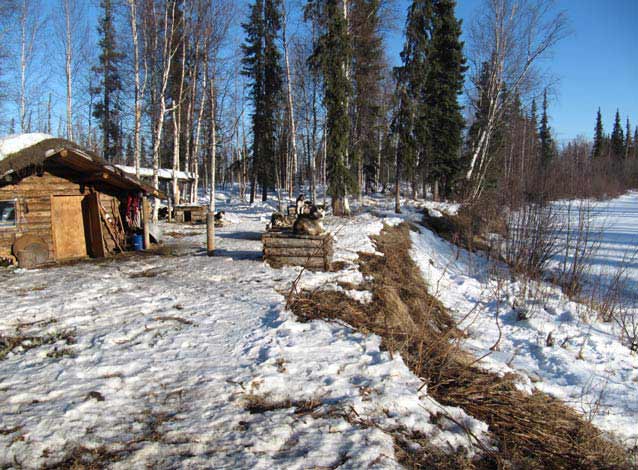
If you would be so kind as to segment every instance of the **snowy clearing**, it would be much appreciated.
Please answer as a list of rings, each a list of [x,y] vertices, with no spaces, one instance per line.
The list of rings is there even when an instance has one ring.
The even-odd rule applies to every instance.
[[[442,449],[465,447],[471,455],[474,451],[464,431],[448,419],[432,424],[429,416],[444,411],[486,440],[487,426],[455,408],[446,408],[435,402],[401,360],[379,350],[380,338],[356,333],[347,326],[322,322],[299,323],[284,309],[286,293],[299,268],[273,270],[261,261],[260,234],[273,208],[267,204],[246,205],[222,199],[221,209],[233,214],[233,224],[217,231],[217,257],[205,256],[203,226],[164,225],[164,232],[172,235],[164,256],[146,254],[32,271],[0,270],[0,281],[5,292],[0,335],[29,338],[0,361],[0,466],[35,468],[56,463],[83,452],[106,455],[110,468],[184,468],[257,468],[298,468],[339,466],[343,468],[398,468],[391,431],[398,429],[421,432]],[[374,249],[368,237],[382,229],[382,218],[368,213],[354,218],[348,226],[330,220],[328,224],[337,234],[337,260],[354,260],[357,251]],[[336,280],[360,281],[361,276],[351,262],[341,273],[303,273],[303,285],[335,284]],[[273,408],[269,411],[251,413],[248,409],[253,400],[262,400]],[[312,412],[297,412],[301,400],[312,404]]]

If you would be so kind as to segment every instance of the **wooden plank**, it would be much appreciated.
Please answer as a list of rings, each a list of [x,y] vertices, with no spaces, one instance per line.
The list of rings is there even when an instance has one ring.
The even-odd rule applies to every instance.
[[[125,251],[122,248],[115,229],[112,224],[109,220],[106,212],[102,206],[98,203],[99,212],[103,223],[111,237],[111,238],[115,245],[119,250],[121,252]]]
[[[290,238],[272,239],[265,238],[262,239],[264,246],[287,248],[285,247],[296,248],[321,248],[327,245],[323,240],[298,239],[294,238]]]
[[[82,202],[83,196],[52,196],[51,201],[51,221],[55,251],[55,259],[62,260],[87,257],[87,249],[82,208]]]
[[[90,255],[97,258],[102,258],[106,256],[106,250],[104,240],[103,227],[100,218],[98,203],[98,195],[94,193],[86,196],[83,201],[83,210],[87,228],[86,232],[88,237],[88,243]]]
[[[287,248],[271,247],[264,247],[263,251],[265,256],[281,256],[304,257],[323,257],[327,255],[332,255],[328,252],[321,248],[312,248],[308,249],[304,248],[293,248],[285,247]]]
[[[284,257],[269,257],[265,259],[271,266],[276,267],[285,265],[294,266],[300,266],[308,268],[319,269],[326,270],[330,268],[330,261],[323,258],[314,257],[310,258]]]
[[[328,239],[332,239],[331,233],[327,233],[322,235],[316,235],[296,234],[291,231],[283,232],[266,232],[261,235],[265,238],[290,239],[318,240],[322,241]]]

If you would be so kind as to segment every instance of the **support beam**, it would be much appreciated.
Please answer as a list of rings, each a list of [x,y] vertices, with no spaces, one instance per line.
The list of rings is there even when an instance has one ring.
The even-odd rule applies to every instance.
[[[150,248],[150,216],[151,216],[149,203],[148,198],[145,194],[142,198],[142,212],[143,224],[144,246],[145,250]]]

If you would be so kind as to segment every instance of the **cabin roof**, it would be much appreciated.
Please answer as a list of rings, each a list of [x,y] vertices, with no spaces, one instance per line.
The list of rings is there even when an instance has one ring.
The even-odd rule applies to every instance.
[[[169,169],[161,168],[157,170],[159,179],[169,180],[173,180],[174,169]],[[193,181],[194,177],[193,173],[181,171],[176,171],[175,174],[178,180],[183,181]],[[139,167],[139,173],[141,177],[153,177],[153,168]],[[116,165],[116,166],[128,174],[135,175],[136,171],[134,166]]]
[[[45,134],[23,134],[18,136],[10,136],[0,140],[0,178],[11,178],[11,174],[19,172],[31,166],[39,166],[48,163],[65,166],[86,176],[82,179],[87,183],[98,182],[125,190],[137,190],[157,197],[166,198],[161,192],[146,184],[114,165],[108,163],[91,151],[82,148],[73,142],[64,139],[54,138]]]

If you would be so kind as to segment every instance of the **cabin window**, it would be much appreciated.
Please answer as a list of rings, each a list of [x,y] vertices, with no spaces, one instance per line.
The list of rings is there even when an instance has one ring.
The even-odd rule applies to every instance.
[[[0,201],[0,228],[15,227],[16,225],[16,203],[15,199],[10,201]]]

